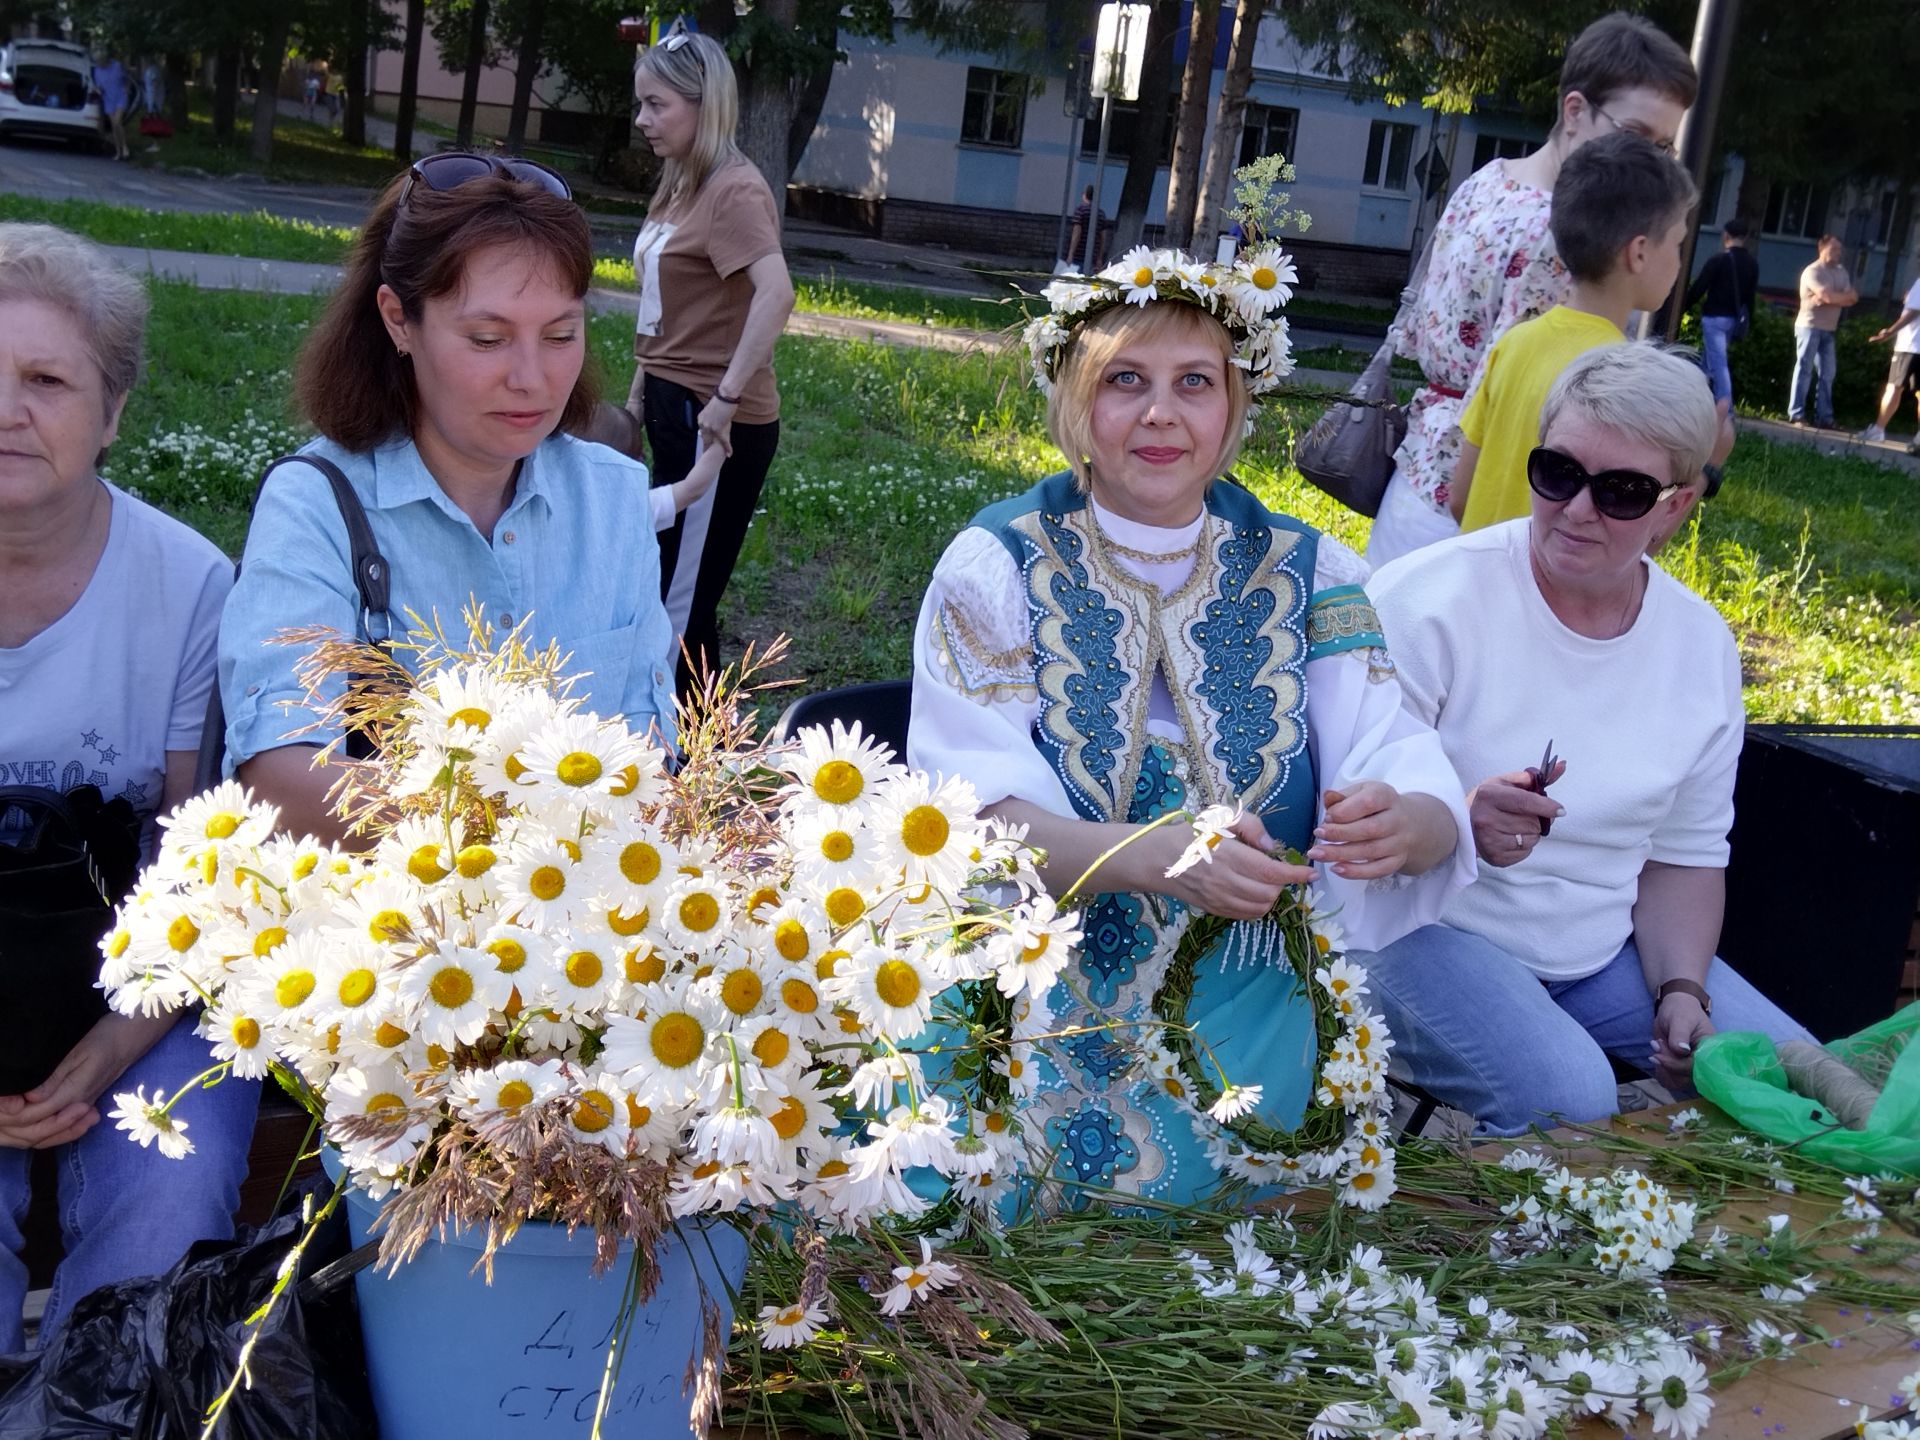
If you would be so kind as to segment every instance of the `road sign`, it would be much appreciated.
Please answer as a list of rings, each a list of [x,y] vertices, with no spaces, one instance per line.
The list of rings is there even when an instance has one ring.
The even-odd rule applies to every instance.
[[[1096,34],[1091,92],[1093,96],[1131,102],[1138,98],[1151,5],[1107,3],[1101,6]]]

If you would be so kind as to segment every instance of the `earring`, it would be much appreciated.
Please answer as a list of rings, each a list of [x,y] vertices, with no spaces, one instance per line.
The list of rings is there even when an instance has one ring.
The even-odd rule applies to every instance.
[[[410,358],[410,352],[406,348],[400,347],[396,347],[396,353],[401,358]]]

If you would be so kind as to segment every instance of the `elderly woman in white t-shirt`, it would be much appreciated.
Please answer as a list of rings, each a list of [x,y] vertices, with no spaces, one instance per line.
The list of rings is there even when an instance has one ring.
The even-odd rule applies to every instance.
[[[90,242],[45,225],[0,224],[0,772],[6,784],[48,793],[22,798],[39,807],[88,787],[144,822],[150,849],[153,816],[187,798],[214,670],[216,626],[233,577],[230,563],[209,540],[98,476],[96,460],[111,443],[140,367],[147,298],[141,283]],[[75,1301],[101,1285],[166,1270],[198,1239],[229,1237],[259,1099],[258,1081],[229,1080],[195,1103],[189,1164],[135,1142],[108,1118],[114,1092],[173,1095],[215,1063],[197,1016],[88,1016],[46,991],[72,973],[29,966],[66,962],[96,973],[100,959],[80,924],[60,929],[59,954],[19,954],[20,931],[51,920],[34,896],[9,891],[14,911],[0,931],[0,970],[8,970],[0,1012],[56,1042],[21,1076],[24,1035],[13,1035],[0,1095],[0,1354],[23,1349],[22,1308],[29,1279],[22,1254],[31,1150],[56,1152],[64,1249],[40,1328],[48,1336]],[[0,801],[0,844],[26,843],[22,802]],[[105,933],[111,914],[102,904],[95,933]]]
[[[1368,585],[1396,659],[1405,706],[1436,729],[1470,797],[1479,879],[1451,901],[1440,922],[1405,935],[1366,963],[1396,1044],[1396,1068],[1494,1133],[1518,1133],[1537,1122],[1598,1120],[1616,1109],[1611,1056],[1683,1089],[1697,1043],[1716,1028],[1761,1030],[1780,1040],[1806,1033],[1717,957],[1733,791],[1744,726],[1739,658],[1730,631],[1713,608],[1650,562],[1649,545],[1673,533],[1697,498],[1718,426],[1707,381],[1686,359],[1650,345],[1616,344],[1578,357],[1559,377],[1541,411],[1541,443],[1528,460],[1533,514],[1388,564]],[[1541,787],[1529,766],[1550,746],[1558,757]]]

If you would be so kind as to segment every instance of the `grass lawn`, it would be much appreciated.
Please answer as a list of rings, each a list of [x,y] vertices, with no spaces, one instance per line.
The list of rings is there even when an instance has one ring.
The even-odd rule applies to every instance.
[[[351,229],[279,217],[262,210],[246,214],[144,209],[76,199],[51,200],[0,192],[0,220],[49,222],[107,244],[304,262],[341,263],[354,233]]]
[[[149,155],[143,142],[135,144],[135,158],[140,164],[164,169],[192,168],[212,174],[262,174],[268,179],[377,188],[403,168],[387,150],[348,145],[338,132],[328,126],[279,114],[275,120],[272,158],[264,168],[251,156],[252,96],[243,94],[233,135],[224,141],[214,137],[206,96],[197,94],[191,103],[188,125],[170,138],[156,142],[158,149]]]
[[[809,689],[908,673],[911,627],[926,579],[942,547],[974,511],[1059,465],[1041,430],[1041,409],[1016,357],[981,353],[959,355],[787,336],[777,352],[784,399],[782,448],[721,616],[732,645],[785,631],[794,638],[794,675]],[[1722,497],[1670,548],[1664,563],[1720,608],[1742,643],[1752,719],[1920,724],[1920,530],[1911,520],[1915,481],[1906,474],[1746,437],[1735,451]],[[240,544],[254,479],[265,462],[302,438],[284,410],[290,360],[318,304],[312,297],[219,293],[156,281],[148,377],[133,396],[105,472],[195,525],[231,552]],[[1240,469],[1264,500],[1360,545],[1369,524],[1307,486],[1286,463],[1290,427],[1304,428],[1318,407],[1298,400],[1269,409]],[[591,330],[597,356],[615,382],[624,384],[631,340],[620,316],[597,316]]]

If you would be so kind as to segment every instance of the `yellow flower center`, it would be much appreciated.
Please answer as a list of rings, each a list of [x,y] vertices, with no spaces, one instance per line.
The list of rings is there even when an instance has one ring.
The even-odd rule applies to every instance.
[[[449,871],[441,862],[440,845],[430,843],[417,847],[410,855],[406,864],[406,870],[411,877],[425,884],[437,883],[448,875]]]
[[[841,805],[850,804],[862,794],[865,784],[864,777],[858,768],[846,760],[832,759],[820,766],[814,775],[813,790],[817,797],[828,804]]]
[[[630,1096],[625,1100],[630,1128],[641,1129],[651,1121],[651,1108],[638,1103]]]
[[[1133,282],[1135,287],[1144,288],[1154,284],[1154,270],[1149,266],[1140,266],[1134,273]]]
[[[775,950],[782,958],[791,962],[798,962],[804,959],[810,948],[810,938],[803,924],[791,918],[782,919],[774,928],[773,941]]]
[[[823,1163],[817,1171],[817,1177],[821,1179],[834,1178],[848,1174],[850,1167],[848,1163],[835,1157]]]
[[[834,1012],[840,1031],[845,1034],[854,1035],[861,1034],[866,1027],[856,1014],[849,1010],[842,1008],[836,1008]]]
[[[609,910],[607,914],[607,923],[610,930],[618,936],[630,937],[642,932],[651,916],[648,907],[642,906],[630,913],[616,907]]]
[[[1034,963],[1045,955],[1050,947],[1052,937],[1051,932],[1042,931],[1034,938],[1033,943],[1021,949],[1020,958],[1023,963]]]
[[[1277,273],[1269,266],[1257,266],[1251,272],[1250,281],[1255,288],[1265,291],[1274,288],[1278,282]]]
[[[450,1062],[450,1057],[447,1051],[439,1045],[430,1043],[427,1048],[427,1056],[430,1069],[437,1071],[446,1068]]]
[[[900,1008],[911,1005],[919,998],[922,986],[919,974],[912,965],[897,959],[891,959],[882,963],[875,972],[874,989],[881,1000],[891,1007]]]
[[[984,1120],[984,1128],[993,1133],[1000,1133],[1005,1131],[1008,1123],[1006,1117],[998,1111],[987,1113]]]
[[[1371,1188],[1375,1182],[1376,1176],[1372,1171],[1361,1171],[1352,1177],[1350,1184],[1357,1190],[1366,1190]]]
[[[663,978],[665,973],[665,961],[657,952],[650,949],[645,953],[631,952],[624,958],[623,967],[626,978],[634,983],[654,983]]]
[[[702,1052],[706,1036],[704,1028],[698,1020],[685,1012],[675,1011],[660,1016],[653,1022],[649,1032],[650,1048],[655,1059],[670,1069],[680,1069],[692,1064]]]
[[[1162,1080],[1163,1088],[1171,1097],[1178,1099],[1184,1098],[1186,1094],[1186,1088],[1182,1082],[1172,1075],[1168,1075]]]
[[[111,958],[117,959],[125,954],[131,943],[131,933],[123,927],[114,929],[105,944],[105,953]]]
[[[230,1025],[230,1035],[234,1043],[238,1048],[250,1050],[257,1046],[261,1037],[261,1031],[257,1021],[249,1017],[239,1017]]]
[[[916,1289],[925,1284],[929,1277],[926,1273],[915,1269],[909,1273],[904,1282],[909,1289]]]
[[[714,927],[719,917],[719,907],[717,901],[710,895],[703,892],[696,892],[683,897],[679,905],[679,917],[683,926],[697,933],[703,933]]]
[[[834,949],[824,952],[815,963],[816,978],[823,981],[834,977],[839,960],[849,958],[849,952],[843,949]]]
[[[949,819],[937,808],[930,805],[920,805],[909,810],[902,820],[900,829],[902,840],[909,852],[917,856],[924,857],[938,853],[946,844],[950,831]]]
[[[405,1115],[407,1107],[403,1099],[393,1092],[377,1092],[367,1097],[364,1106],[364,1112],[368,1117],[392,1123],[400,1120]]]
[[[229,838],[236,833],[242,818],[229,812],[218,812],[208,818],[204,827],[204,833],[208,839],[219,840]]]
[[[1371,1032],[1370,1027],[1363,1024],[1356,1029],[1354,1038],[1356,1045],[1364,1051],[1371,1043]]]
[[[1015,1056],[1009,1056],[1006,1065],[1006,1077],[1011,1080],[1017,1080],[1023,1077],[1025,1066],[1023,1060]]]
[[[507,755],[503,763],[503,770],[508,780],[517,783],[526,772],[526,766],[517,753]]]
[[[376,1044],[387,1049],[392,1049],[407,1041],[410,1033],[391,1022],[384,1021],[377,1027],[373,1037]]]
[[[378,942],[394,942],[405,938],[411,931],[410,920],[404,912],[393,909],[383,909],[375,913],[368,922],[368,932],[371,938]]]
[[[257,958],[264,958],[287,939],[287,932],[283,927],[269,926],[260,931],[253,940],[252,953]]]
[[[476,879],[487,872],[496,862],[496,854],[491,848],[483,844],[475,843],[463,847],[455,856],[455,868],[462,877],[469,880]]]
[[[596,1089],[584,1092],[572,1113],[572,1120],[575,1127],[584,1133],[594,1134],[604,1130],[613,1122],[615,1112],[613,1100],[603,1092]]]
[[[768,1117],[770,1125],[783,1140],[792,1141],[797,1137],[806,1120],[806,1109],[797,1097],[789,1096],[784,1099],[781,1108]]]
[[[821,854],[828,860],[837,863],[842,863],[851,858],[855,848],[852,836],[845,831],[833,830],[822,836],[819,846]]]
[[[191,918],[185,915],[176,916],[169,924],[166,933],[169,947],[177,953],[183,953],[191,949],[200,936],[200,929]]]
[[[593,784],[603,773],[602,763],[598,757],[588,752],[575,751],[564,755],[555,766],[556,778],[563,784],[573,787],[581,787]]]
[[[453,722],[466,725],[476,730],[485,731],[491,723],[491,714],[484,709],[474,706],[468,706],[453,712],[449,719]]]
[[[466,1004],[472,997],[474,988],[472,978],[462,967],[448,966],[438,970],[429,982],[428,991],[435,1003],[447,1009],[456,1009]]]
[[[759,976],[751,968],[739,968],[728,973],[722,982],[720,994],[723,1002],[731,1012],[737,1015],[747,1015],[758,1005],[763,995],[763,985]]]
[[[569,982],[574,986],[582,988],[593,986],[600,981],[604,969],[602,960],[596,953],[583,949],[570,953],[564,964],[564,971]]]
[[[768,1028],[755,1039],[751,1051],[760,1064],[774,1068],[783,1063],[790,1052],[791,1042],[785,1033],[775,1028]]]
[[[850,887],[836,887],[828,892],[823,903],[828,918],[837,927],[845,927],[855,922],[866,912],[865,898],[856,890]]]
[[[513,974],[524,966],[528,957],[526,947],[519,941],[510,937],[500,936],[487,943],[484,950],[495,958],[497,971],[504,974]]]
[[[617,772],[608,792],[615,797],[622,797],[632,794],[638,787],[640,778],[637,764],[629,764]]]
[[[365,1003],[374,993],[376,986],[376,976],[370,968],[356,968],[343,975],[337,987],[338,997],[343,1004],[352,1007],[357,1007]]]
[[[275,984],[275,996],[277,1004],[283,1008],[292,1008],[301,1004],[311,995],[316,983],[313,973],[307,970],[292,970],[282,975]]]
[[[780,992],[782,1002],[789,1009],[797,1013],[810,1014],[818,1008],[818,996],[813,987],[803,980],[796,978],[789,978],[782,981]]]
[[[1331,942],[1323,935],[1316,933],[1312,935],[1312,942],[1318,954],[1323,956],[1331,952]]]
[[[723,1167],[719,1162],[710,1160],[694,1167],[690,1174],[692,1179],[699,1180],[707,1178],[720,1172]]]
[[[522,1079],[515,1078],[507,1081],[500,1086],[496,1094],[496,1108],[510,1114],[516,1114],[533,1100],[534,1093],[530,1084]]]
[[[662,861],[658,849],[646,841],[631,841],[622,848],[619,858],[619,868],[624,878],[632,885],[645,885],[650,883],[661,873]]]
[[[550,902],[558,898],[566,889],[566,876],[558,866],[544,865],[534,869],[528,877],[528,891],[536,898],[544,902]]]
[[[308,878],[318,867],[320,857],[317,852],[304,852],[297,857],[291,869],[292,879],[299,880]]]
[[[796,1304],[781,1311],[775,1318],[775,1324],[782,1326],[792,1326],[800,1323],[804,1315],[804,1310],[800,1305]]]

